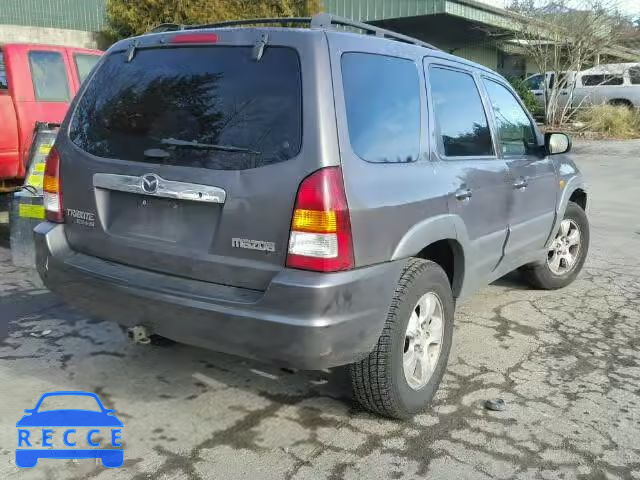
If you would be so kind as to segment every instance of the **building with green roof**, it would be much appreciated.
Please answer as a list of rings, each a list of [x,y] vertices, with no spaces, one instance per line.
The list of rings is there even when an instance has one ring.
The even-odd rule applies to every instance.
[[[506,75],[519,76],[536,72],[536,68],[515,45],[508,42],[522,23],[524,18],[512,12],[473,0],[323,0],[327,12],[356,20],[368,22],[424,40],[448,52],[480,63]],[[15,41],[39,41],[47,43],[68,43],[94,47],[97,37],[94,33],[103,30],[106,25],[105,0],[3,0],[0,12],[0,42]],[[622,47],[617,47],[604,52],[608,58],[618,62],[640,61],[640,52]]]

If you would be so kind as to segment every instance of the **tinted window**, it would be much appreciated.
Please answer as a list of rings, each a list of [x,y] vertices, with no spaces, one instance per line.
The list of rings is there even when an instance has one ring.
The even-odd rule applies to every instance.
[[[588,86],[623,85],[623,75],[601,74],[595,75],[584,75],[582,78],[582,86]]]
[[[8,84],[6,74],[3,52],[0,51],[0,89],[6,89],[8,88]]]
[[[409,162],[417,160],[419,153],[420,129],[420,90],[417,69],[413,61],[379,55],[355,53],[347,53],[342,56],[342,74],[350,141],[353,151],[364,160],[372,162]]]
[[[442,143],[441,147],[443,152],[447,156],[483,156],[494,155],[492,141],[486,116],[480,96],[473,77],[466,73],[440,68],[431,67],[430,72],[431,95],[433,100],[436,123]]]
[[[70,100],[70,95],[66,70],[62,54],[57,52],[37,51],[33,51],[29,53],[29,59],[33,85],[36,99],[42,101],[55,101],[66,102]]]
[[[83,83],[95,65],[96,65],[100,58],[101,57],[97,55],[83,54],[75,54],[74,59],[76,66],[77,72],[81,83]]]
[[[125,62],[126,52],[116,52],[108,56],[92,79],[79,103],[71,125],[70,138],[79,147],[97,156],[137,161],[227,170],[252,168],[287,160],[300,152],[302,136],[301,77],[298,54],[291,48],[267,47],[260,62],[252,59],[252,47],[189,47],[139,49],[131,62]],[[197,142],[193,147],[176,145],[181,142]]]
[[[528,148],[536,143],[536,139],[534,131],[529,118],[519,103],[510,91],[503,86],[495,82],[488,80],[484,80],[485,85],[492,105],[502,154],[506,156],[515,155],[526,155],[528,152]]]
[[[543,76],[542,74],[538,74],[533,76],[526,79],[526,84],[529,90],[541,90],[543,87],[542,80],[543,82]]]
[[[640,85],[640,67],[632,67],[629,69],[630,83],[634,85]]]

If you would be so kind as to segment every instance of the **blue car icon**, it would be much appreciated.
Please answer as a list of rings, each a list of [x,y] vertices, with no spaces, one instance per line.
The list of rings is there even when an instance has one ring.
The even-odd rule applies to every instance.
[[[114,441],[120,438],[118,429],[124,425],[114,414],[114,410],[105,408],[97,395],[91,392],[77,391],[57,391],[43,394],[33,409],[25,409],[25,415],[15,425],[23,429],[37,427],[105,427],[112,429],[112,446],[121,446]],[[72,449],[16,448],[16,465],[23,468],[34,467],[40,458],[75,459],[100,458],[104,467],[115,468],[122,466],[124,459],[123,449],[107,448]],[[90,397],[94,399],[99,407],[99,411],[80,409],[60,409],[39,411],[44,400],[49,397],[65,397],[63,396]],[[19,430],[19,448],[24,443],[30,446],[29,437],[30,433],[26,430]],[[68,443],[68,433],[75,433],[75,429],[68,429],[64,435],[64,445],[72,446],[77,443]],[[91,445],[100,446],[92,441],[91,432],[99,432],[99,430],[90,430],[86,441]],[[43,430],[43,446],[52,446],[45,443],[45,439],[51,430]]]

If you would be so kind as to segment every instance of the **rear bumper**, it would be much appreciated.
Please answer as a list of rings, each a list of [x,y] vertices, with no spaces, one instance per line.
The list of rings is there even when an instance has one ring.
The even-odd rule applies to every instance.
[[[182,342],[214,350],[301,369],[319,369],[350,363],[366,356],[378,340],[404,261],[396,261],[350,271],[326,274],[285,269],[275,276],[266,291],[262,292],[201,282],[138,269],[74,252],[67,243],[63,226],[45,222],[35,228],[36,261],[39,274],[48,288],[62,296],[66,302],[100,318],[115,321],[125,326],[145,325],[151,332]]]

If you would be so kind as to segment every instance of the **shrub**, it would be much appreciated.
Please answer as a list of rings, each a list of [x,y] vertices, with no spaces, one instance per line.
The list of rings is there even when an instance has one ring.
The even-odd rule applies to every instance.
[[[534,95],[528,87],[525,81],[517,77],[509,77],[508,80],[516,92],[523,101],[526,107],[533,115],[537,115],[542,113],[542,109],[538,103]]]
[[[586,131],[600,134],[615,138],[640,138],[640,111],[626,106],[598,105],[580,110],[577,115],[576,120],[583,124],[582,129]]]

